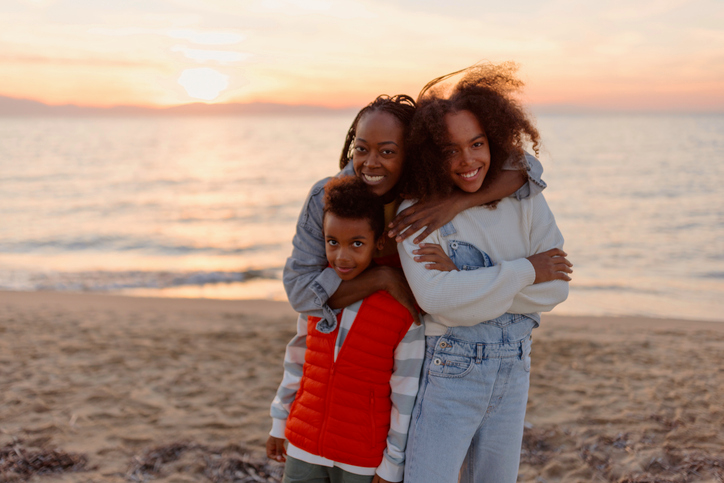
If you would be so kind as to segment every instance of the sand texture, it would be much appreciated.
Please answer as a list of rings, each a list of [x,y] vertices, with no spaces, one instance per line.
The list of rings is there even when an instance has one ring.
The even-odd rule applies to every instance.
[[[111,482],[150,481],[167,482],[276,481],[280,468],[264,463],[263,447],[270,424],[267,410],[281,377],[284,346],[294,334],[295,316],[286,303],[142,298],[73,294],[0,292],[0,481],[63,482]],[[526,430],[519,481],[530,482],[724,482],[724,323],[627,318],[546,317],[534,333],[533,360]]]

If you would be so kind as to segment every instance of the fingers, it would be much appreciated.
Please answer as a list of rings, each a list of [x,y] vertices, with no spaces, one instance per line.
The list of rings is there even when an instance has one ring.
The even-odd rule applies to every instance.
[[[414,241],[415,244],[419,244],[421,242],[434,231],[435,228],[432,227],[432,225],[428,225],[425,229]]]

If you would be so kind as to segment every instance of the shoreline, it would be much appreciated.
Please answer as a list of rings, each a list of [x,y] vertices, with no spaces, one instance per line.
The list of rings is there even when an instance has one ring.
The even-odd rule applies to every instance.
[[[0,291],[0,448],[53,448],[87,457],[87,465],[78,472],[66,471],[53,476],[53,481],[70,482],[107,481],[113,483],[131,482],[134,469],[161,482],[210,481],[208,461],[229,461],[229,453],[264,464],[263,447],[270,427],[269,406],[281,378],[284,347],[295,332],[296,315],[286,302],[139,297],[90,293]],[[541,326],[533,332],[531,383],[519,481],[532,482],[624,481],[713,482],[724,478],[724,406],[724,324],[717,322],[631,317],[594,317],[544,314]],[[162,454],[157,468],[137,466],[148,454]],[[47,477],[35,475],[27,481],[41,483]]]

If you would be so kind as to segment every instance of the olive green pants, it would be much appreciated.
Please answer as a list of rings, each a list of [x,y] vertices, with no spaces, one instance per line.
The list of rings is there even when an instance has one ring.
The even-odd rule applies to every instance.
[[[329,467],[308,463],[286,456],[286,464],[282,483],[371,483],[374,477],[354,474],[343,470],[337,467]]]

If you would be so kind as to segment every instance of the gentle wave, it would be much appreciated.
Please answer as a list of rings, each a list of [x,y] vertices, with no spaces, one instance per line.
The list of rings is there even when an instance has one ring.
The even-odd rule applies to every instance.
[[[228,248],[213,246],[198,246],[157,242],[152,240],[118,236],[109,236],[105,237],[93,237],[64,240],[30,240],[17,243],[0,243],[0,253],[31,253],[44,251],[61,252],[79,252],[86,251],[119,252],[138,251],[166,255],[186,255],[196,253],[218,255],[234,255],[278,250],[286,246],[282,243],[257,244],[252,246]]]
[[[277,280],[281,278],[281,267],[260,270],[251,270],[240,272],[206,271],[173,272],[167,271],[90,271],[68,272],[47,272],[43,273],[22,271],[6,271],[0,277],[0,290],[15,290],[34,291],[38,290],[61,291],[105,292],[128,289],[145,288],[159,289],[183,286],[200,286],[211,284],[245,282],[256,279],[264,279]]]

